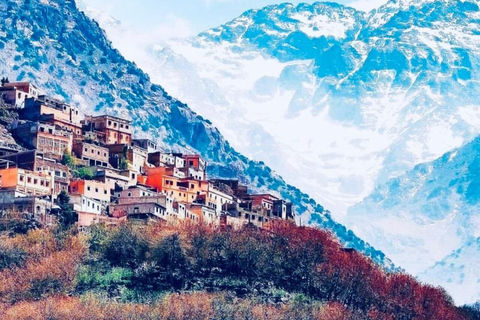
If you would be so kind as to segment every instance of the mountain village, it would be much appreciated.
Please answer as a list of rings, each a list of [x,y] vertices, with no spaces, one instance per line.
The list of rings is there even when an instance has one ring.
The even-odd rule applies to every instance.
[[[132,121],[109,115],[92,116],[83,114],[78,108],[44,94],[37,86],[28,82],[10,82],[3,80],[0,89],[0,96],[5,108],[18,115],[18,119],[12,122],[9,129],[17,144],[0,142],[0,211],[25,214],[45,227],[55,225],[60,213],[59,196],[68,193],[69,205],[78,216],[77,226],[80,231],[94,224],[101,223],[108,225],[117,224],[127,220],[143,221],[158,220],[185,220],[193,222],[236,227],[247,225],[262,227],[272,219],[294,220],[293,205],[271,194],[250,194],[248,188],[236,180],[219,180],[207,178],[207,162],[198,154],[183,154],[160,150],[152,140],[132,138]]]

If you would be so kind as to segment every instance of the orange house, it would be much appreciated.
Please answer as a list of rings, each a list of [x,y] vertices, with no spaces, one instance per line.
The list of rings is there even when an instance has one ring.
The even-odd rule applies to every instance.
[[[111,191],[107,184],[98,181],[92,180],[70,180],[69,190],[70,194],[83,195],[86,197],[98,200],[106,203],[111,201]]]
[[[30,195],[50,195],[53,193],[54,177],[48,173],[31,171],[18,168],[9,168],[0,170],[0,188],[9,189],[14,189],[17,191]]]
[[[196,201],[199,197],[207,195],[209,183],[207,181],[203,181],[191,179],[181,179],[176,177],[170,176],[163,176],[163,192],[167,195],[173,198],[177,201],[188,203],[192,203]]]
[[[163,191],[163,177],[168,174],[167,173],[167,167],[158,167],[154,168],[148,168],[146,174],[146,179],[144,184],[150,187],[155,188],[159,192]]]
[[[197,170],[201,171],[205,171],[206,167],[206,161],[199,155],[183,155],[183,159],[185,160],[185,166],[190,168],[191,167],[196,169]]]

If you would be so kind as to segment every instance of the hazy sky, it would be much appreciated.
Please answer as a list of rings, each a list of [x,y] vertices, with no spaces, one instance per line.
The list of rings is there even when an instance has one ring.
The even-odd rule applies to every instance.
[[[245,11],[254,8],[259,8],[271,4],[277,4],[286,1],[264,0],[145,0],[80,0],[91,9],[105,13],[121,21],[123,25],[129,25],[133,26],[137,29],[141,28],[150,29],[157,29],[161,28],[168,32],[176,32],[177,36],[192,35],[222,24],[235,18]],[[386,2],[386,0],[338,0],[337,2],[350,5],[362,10],[367,11]],[[296,4],[302,2],[314,2],[312,1],[287,1]]]

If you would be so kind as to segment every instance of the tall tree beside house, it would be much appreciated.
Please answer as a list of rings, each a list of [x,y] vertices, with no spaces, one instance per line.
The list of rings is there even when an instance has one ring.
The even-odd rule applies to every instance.
[[[68,229],[78,221],[78,215],[73,209],[70,203],[70,198],[68,193],[64,191],[61,191],[57,199],[57,203],[60,208],[58,216],[58,220],[61,227],[65,229]]]

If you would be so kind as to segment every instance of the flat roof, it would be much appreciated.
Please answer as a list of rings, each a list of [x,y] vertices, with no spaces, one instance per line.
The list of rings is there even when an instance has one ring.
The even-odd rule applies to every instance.
[[[131,123],[132,121],[132,120],[120,118],[120,117],[109,115],[101,115],[97,116],[92,116],[93,119],[105,118],[109,118],[125,122]]]

